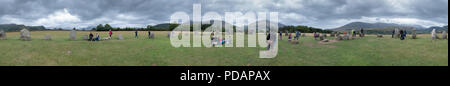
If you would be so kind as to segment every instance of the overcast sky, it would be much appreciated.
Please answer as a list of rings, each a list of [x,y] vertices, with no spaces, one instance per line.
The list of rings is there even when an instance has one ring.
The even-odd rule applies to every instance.
[[[348,23],[357,21],[373,23],[378,22],[421,25],[427,27],[448,25],[448,0],[0,0],[0,24],[10,24],[41,25],[52,28],[56,27],[67,28],[82,28],[95,25],[108,23],[114,27],[144,27],[147,25],[152,25],[169,22],[170,17],[173,13],[181,11],[188,13],[192,17],[193,4],[197,3],[202,5],[202,13],[211,12],[217,12],[223,16],[225,12],[279,12],[279,21],[286,25],[304,25],[322,28],[326,29],[339,27]]]

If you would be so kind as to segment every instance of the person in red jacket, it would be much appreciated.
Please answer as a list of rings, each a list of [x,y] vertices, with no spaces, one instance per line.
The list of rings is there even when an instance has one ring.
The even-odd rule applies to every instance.
[[[112,34],[113,34],[111,29],[110,28],[109,33],[110,38],[112,38]]]

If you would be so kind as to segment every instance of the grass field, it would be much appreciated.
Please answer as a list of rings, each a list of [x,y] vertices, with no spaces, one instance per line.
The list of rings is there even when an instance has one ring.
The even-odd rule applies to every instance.
[[[38,66],[68,66],[79,65],[83,66],[87,65],[91,66],[192,66],[254,66],[448,66],[448,40],[438,40],[432,41],[429,34],[420,35],[418,39],[409,39],[402,41],[398,39],[394,39],[387,35],[382,38],[377,38],[372,35],[354,40],[342,41],[327,43],[320,43],[309,36],[300,38],[300,44],[296,45],[291,44],[286,40],[285,36],[279,44],[278,56],[272,59],[264,59],[258,58],[259,51],[264,48],[175,48],[171,46],[169,38],[167,36],[167,32],[156,32],[156,39],[146,39],[146,32],[140,32],[140,38],[136,39],[133,31],[128,31],[114,32],[114,37],[122,33],[126,40],[116,40],[118,39],[96,42],[90,42],[81,40],[82,36],[90,32],[77,31],[77,41],[69,41],[69,31],[32,31],[32,41],[23,41],[19,40],[19,32],[11,32],[7,33],[7,40],[0,40],[0,65],[4,66],[15,65]],[[50,34],[53,40],[49,41],[43,39],[45,34]],[[102,37],[106,37],[108,32],[100,32]],[[327,39],[335,39],[330,37]]]

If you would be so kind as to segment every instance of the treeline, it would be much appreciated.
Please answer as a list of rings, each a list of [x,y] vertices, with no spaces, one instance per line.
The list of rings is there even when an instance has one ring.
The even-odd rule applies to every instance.
[[[91,29],[94,31],[110,31],[108,30],[117,31],[147,31],[170,31],[174,30],[178,25],[179,27],[179,24],[172,24],[166,23],[164,24],[159,24],[154,26],[150,25],[146,26],[148,27],[142,28],[134,28],[130,27],[120,28],[114,28],[108,24],[103,25],[101,24],[97,25],[97,27]],[[203,31],[207,28],[211,26],[211,24],[202,24],[201,29]],[[193,26],[191,24],[190,29],[192,31]]]
[[[108,30],[117,31],[145,31],[170,31],[174,29],[174,28],[178,26],[178,24],[160,24],[156,26],[148,25],[147,27],[143,28],[138,28],[128,27],[122,28],[116,27],[118,28],[113,28],[111,25],[107,24],[104,25],[100,24],[98,25],[94,28],[91,29],[94,31],[110,31]]]
[[[150,25],[144,28],[133,28],[129,27],[123,28],[114,28],[108,24],[102,25],[103,24],[99,24],[96,28],[94,28],[91,30],[98,31],[110,31],[108,30],[117,31],[155,31],[171,31],[176,28],[180,24],[174,24],[166,23],[164,24],[159,24],[154,26]],[[334,31],[328,30],[323,30],[319,28],[310,27],[306,26],[299,25],[297,26],[289,26],[279,27],[279,31],[283,31],[281,32],[287,31],[292,32],[299,31],[305,33],[311,33],[315,32],[324,33],[330,33]],[[202,24],[201,26],[201,30],[203,31],[207,29],[207,28],[211,26],[211,24]],[[190,25],[190,31],[193,31],[193,25]],[[236,31],[236,26],[233,26],[233,30]],[[223,25],[222,29],[223,33],[225,31],[224,27]],[[245,27],[245,31],[247,32],[247,27]]]
[[[299,31],[303,33],[311,33],[315,32],[322,33],[330,33],[334,31],[330,30],[323,30],[319,28],[310,27],[306,26],[299,25],[297,26],[288,26],[280,27],[279,30],[281,32],[285,32],[287,31],[292,32]]]

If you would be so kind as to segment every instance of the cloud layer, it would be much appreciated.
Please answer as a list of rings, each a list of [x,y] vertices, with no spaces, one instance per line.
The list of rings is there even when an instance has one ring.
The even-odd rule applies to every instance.
[[[432,26],[440,26],[448,24],[448,0],[0,0],[0,24],[7,24],[12,23],[30,25],[42,25],[53,28],[57,27],[66,28],[81,28],[108,23],[116,27],[144,27],[147,25],[152,25],[168,22],[171,14],[182,11],[192,15],[192,8],[193,4],[197,3],[202,5],[202,13],[213,11],[223,15],[226,12],[233,12],[237,11],[242,12],[279,12],[279,19],[281,23],[289,25],[305,25],[323,28],[335,28],[354,21],[369,22],[379,22],[420,25],[427,27]]]

